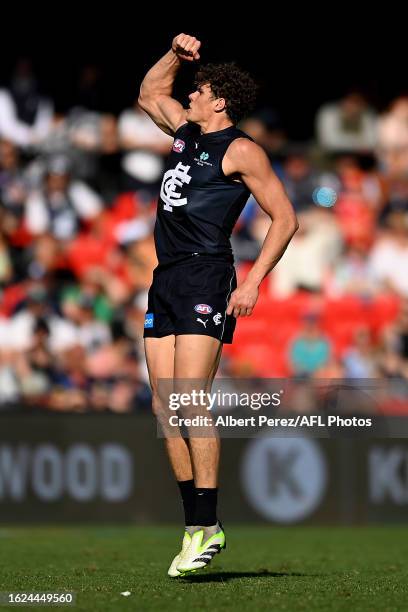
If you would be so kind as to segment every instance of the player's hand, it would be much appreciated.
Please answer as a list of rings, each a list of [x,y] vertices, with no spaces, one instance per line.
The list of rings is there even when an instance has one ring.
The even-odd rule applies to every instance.
[[[200,56],[198,52],[201,46],[201,42],[192,36],[181,33],[173,39],[172,45],[172,49],[175,54],[181,59],[187,61],[196,61],[200,59]]]
[[[226,313],[229,315],[233,314],[235,318],[242,316],[250,316],[258,298],[259,291],[258,286],[244,282],[233,292],[230,298]]]

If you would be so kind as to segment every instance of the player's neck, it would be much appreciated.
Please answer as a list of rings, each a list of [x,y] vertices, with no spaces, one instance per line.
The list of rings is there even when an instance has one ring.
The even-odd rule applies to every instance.
[[[200,130],[202,135],[211,133],[212,132],[216,132],[233,126],[233,123],[229,120],[222,118],[215,117],[211,119],[207,122],[199,122]]]

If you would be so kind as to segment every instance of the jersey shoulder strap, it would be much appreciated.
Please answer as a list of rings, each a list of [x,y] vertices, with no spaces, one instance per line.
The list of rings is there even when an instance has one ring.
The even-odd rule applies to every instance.
[[[246,133],[238,128],[235,127],[234,131],[232,135],[232,140],[234,140],[238,138],[245,138],[249,140],[254,142],[254,139]]]
[[[199,126],[195,124],[189,123],[191,122],[186,122],[179,127],[175,133],[174,136],[175,139],[182,139],[188,137],[195,136],[198,132],[199,134]]]
[[[223,160],[228,149],[232,142],[239,138],[245,138],[253,142],[254,142],[253,138],[238,128],[234,128],[233,132],[229,136],[229,138],[225,140],[224,145],[220,154],[218,169],[222,177],[228,181],[231,181],[232,179],[225,175],[222,166]]]

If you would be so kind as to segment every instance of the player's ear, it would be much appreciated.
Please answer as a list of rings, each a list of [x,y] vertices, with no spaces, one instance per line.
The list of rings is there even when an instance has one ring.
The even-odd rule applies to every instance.
[[[221,112],[225,110],[226,110],[226,100],[223,98],[219,98],[216,100],[215,111],[217,112]]]

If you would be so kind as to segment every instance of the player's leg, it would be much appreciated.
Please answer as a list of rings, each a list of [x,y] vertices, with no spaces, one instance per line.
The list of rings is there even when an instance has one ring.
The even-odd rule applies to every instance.
[[[176,336],[174,377],[175,381],[175,390],[180,393],[190,393],[193,389],[209,391],[218,367],[222,349],[221,341],[209,336],[188,334]],[[196,436],[193,428],[189,440],[195,485],[200,488],[215,488],[217,485],[220,443],[215,429],[209,431],[210,437],[201,437],[202,433],[195,431],[201,434]],[[201,414],[208,417],[208,414],[203,406]]]
[[[172,317],[176,339],[175,357],[174,392],[209,391],[217,370],[223,343],[231,343],[235,325],[235,318],[226,314],[229,297],[236,285],[236,275],[233,266],[228,262],[197,257],[187,264],[175,267],[172,285]],[[211,560],[213,555],[225,547],[225,536],[222,528],[217,520],[217,485],[220,444],[216,428],[206,427],[200,429],[189,427],[190,452],[196,489],[195,518],[194,528],[190,530],[192,536],[192,540],[178,567],[179,571],[191,571],[204,566]],[[193,406],[178,409],[182,416],[211,416],[204,406]],[[204,556],[197,562],[197,551]]]
[[[173,334],[162,338],[145,338],[145,350],[151,388],[152,390],[152,408],[155,415],[159,418],[163,414],[167,414],[167,406],[163,405],[164,398],[160,388],[159,381],[162,379],[173,379],[174,375],[175,339]],[[175,476],[178,482],[192,480],[193,478],[192,468],[188,446],[185,439],[180,436],[173,436],[165,439],[165,443],[171,466]]]
[[[206,431],[198,431],[190,428],[190,448],[196,491],[195,525],[191,531],[191,544],[184,552],[178,566],[178,570],[182,573],[196,570],[206,566],[221,549],[225,547],[225,534],[217,518],[218,470],[220,450],[220,442],[215,428],[210,428]],[[176,336],[174,381],[177,392],[189,393],[202,390],[209,392],[218,367],[222,349],[222,344],[218,339],[204,335],[185,334]],[[206,414],[205,405],[196,411],[196,407],[194,414]]]
[[[183,552],[187,549],[191,542],[191,537],[187,529],[194,523],[195,503],[195,489],[189,450],[186,440],[179,436],[173,435],[165,439],[165,443],[170,462],[179,487],[184,509],[185,519],[185,527],[181,549],[171,562],[168,572],[169,577],[176,577],[180,575],[177,566]],[[168,416],[167,407],[162,405],[166,400],[161,391],[159,380],[164,379],[173,379],[174,371],[175,338],[173,334],[162,338],[145,338],[145,351],[152,393],[152,405],[153,411],[160,421],[161,414]]]

